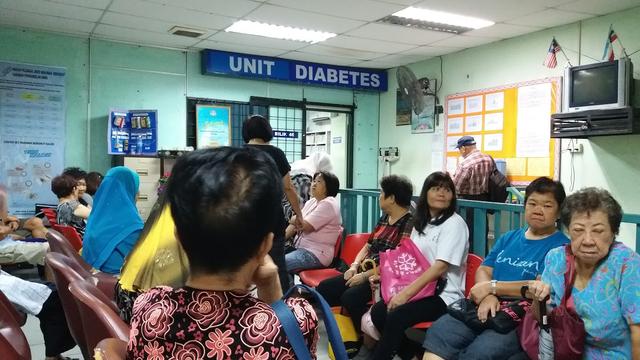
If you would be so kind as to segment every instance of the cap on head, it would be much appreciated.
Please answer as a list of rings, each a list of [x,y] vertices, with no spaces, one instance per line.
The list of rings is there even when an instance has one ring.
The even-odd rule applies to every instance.
[[[474,145],[476,144],[475,139],[471,136],[467,136],[463,136],[462,137],[458,139],[456,147],[458,149],[463,146]]]

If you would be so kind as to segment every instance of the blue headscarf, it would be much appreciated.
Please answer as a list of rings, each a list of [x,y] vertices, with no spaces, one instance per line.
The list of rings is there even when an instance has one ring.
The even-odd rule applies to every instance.
[[[139,186],[139,176],[128,168],[120,166],[109,169],[94,197],[94,205],[90,214],[83,240],[82,257],[97,270],[115,274],[119,273],[125,258],[136,243],[143,227],[143,222],[135,205],[136,198]]]

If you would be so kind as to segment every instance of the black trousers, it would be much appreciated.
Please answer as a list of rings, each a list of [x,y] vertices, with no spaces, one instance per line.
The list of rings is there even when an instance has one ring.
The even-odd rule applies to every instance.
[[[52,357],[60,354],[73,348],[76,344],[69,331],[68,325],[64,314],[64,310],[60,301],[57,290],[53,289],[53,291],[44,303],[41,311],[37,316],[40,321],[40,328],[44,338],[45,346],[45,356]]]
[[[269,254],[274,262],[278,267],[278,273],[283,293],[284,295],[291,286],[289,274],[286,268],[285,255],[285,241],[284,234],[274,234],[273,244]]]
[[[387,307],[384,301],[380,301],[373,305],[371,312],[372,322],[381,333],[381,337],[374,350],[373,359],[379,360],[384,359],[392,359],[396,351],[402,359],[409,359],[413,356],[412,347],[405,335],[405,330],[421,322],[434,321],[446,313],[447,307],[444,301],[438,296],[432,296],[422,299],[407,303],[396,308],[392,311],[387,311]],[[401,349],[410,351],[400,352]]]
[[[343,306],[348,312],[358,333],[360,333],[361,318],[369,308],[368,304],[372,298],[372,292],[368,281],[353,287],[347,287],[343,274],[323,281],[315,288],[325,299],[330,306]]]

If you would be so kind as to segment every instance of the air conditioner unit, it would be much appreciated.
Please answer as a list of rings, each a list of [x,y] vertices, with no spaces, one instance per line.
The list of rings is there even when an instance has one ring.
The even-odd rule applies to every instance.
[[[631,134],[640,133],[640,109],[629,107],[622,107],[622,108],[595,110],[590,110],[566,113],[557,113],[551,115],[551,138],[586,138],[594,136],[615,135]]]

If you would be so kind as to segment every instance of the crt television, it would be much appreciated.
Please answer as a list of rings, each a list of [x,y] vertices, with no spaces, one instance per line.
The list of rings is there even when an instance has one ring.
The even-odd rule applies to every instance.
[[[618,108],[629,106],[629,102],[632,98],[633,80],[633,67],[630,59],[621,59],[611,62],[603,62],[586,65],[565,68],[563,96],[563,112],[571,112],[589,110]]]

